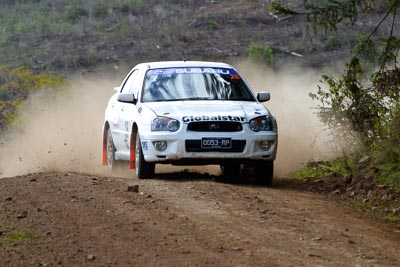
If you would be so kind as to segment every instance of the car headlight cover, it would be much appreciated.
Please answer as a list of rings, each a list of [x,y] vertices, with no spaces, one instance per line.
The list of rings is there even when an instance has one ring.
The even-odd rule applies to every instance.
[[[268,131],[272,130],[272,122],[270,117],[268,116],[262,116],[255,118],[250,121],[249,124],[250,129],[255,132],[264,131]]]
[[[180,126],[180,125],[179,121],[176,120],[171,118],[165,117],[157,117],[153,119],[151,126],[151,130],[154,131],[167,131],[174,132],[178,130]]]

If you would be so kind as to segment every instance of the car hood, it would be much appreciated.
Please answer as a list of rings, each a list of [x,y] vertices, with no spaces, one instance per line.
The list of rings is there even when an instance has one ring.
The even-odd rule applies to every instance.
[[[164,116],[173,118],[184,122],[199,121],[207,121],[211,120],[220,121],[237,121],[245,123],[251,120],[252,118],[264,115],[269,115],[269,111],[261,104],[256,102],[242,101],[211,101],[188,101],[166,102],[158,102],[144,103],[145,106],[153,111],[158,116]]]

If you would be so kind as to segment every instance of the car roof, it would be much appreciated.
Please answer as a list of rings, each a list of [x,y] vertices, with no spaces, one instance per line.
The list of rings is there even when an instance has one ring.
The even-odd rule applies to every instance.
[[[141,63],[135,66],[135,69],[143,69],[141,68],[148,69],[166,68],[183,67],[206,67],[227,68],[234,68],[230,65],[225,63],[219,62],[196,61],[160,61],[158,62],[151,62]]]

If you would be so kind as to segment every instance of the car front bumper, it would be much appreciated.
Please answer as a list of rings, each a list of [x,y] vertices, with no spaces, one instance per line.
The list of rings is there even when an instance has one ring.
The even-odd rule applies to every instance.
[[[274,131],[253,132],[248,129],[238,132],[180,132],[176,133],[166,132],[140,132],[140,138],[144,157],[147,162],[181,164],[185,165],[198,164],[217,164],[226,161],[236,160],[244,163],[248,161],[263,160],[268,160],[273,161],[276,156],[278,140],[278,133]],[[205,149],[201,148],[201,142],[203,138],[230,138],[232,142],[232,148]],[[165,142],[167,146],[163,152],[156,149],[156,142]],[[267,150],[265,147],[267,141]]]

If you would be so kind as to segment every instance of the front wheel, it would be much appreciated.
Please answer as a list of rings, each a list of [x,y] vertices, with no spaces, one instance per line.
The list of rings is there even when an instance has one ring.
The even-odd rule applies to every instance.
[[[154,163],[150,163],[145,161],[142,149],[140,140],[139,133],[136,133],[135,151],[136,151],[135,163],[136,167],[136,176],[140,179],[152,178],[154,176],[155,170],[155,165]]]
[[[253,172],[257,182],[264,185],[271,186],[273,178],[274,170],[274,162],[272,161],[258,161],[260,162],[255,162],[253,166]]]

